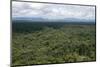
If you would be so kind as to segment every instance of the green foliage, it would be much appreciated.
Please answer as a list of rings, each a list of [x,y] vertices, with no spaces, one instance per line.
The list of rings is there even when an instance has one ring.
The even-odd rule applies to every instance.
[[[95,56],[96,57],[95,53],[96,49],[95,42],[95,25],[65,25],[59,28],[56,28],[43,26],[43,28],[36,30],[33,31],[34,28],[33,28],[30,29],[32,30],[31,33],[28,29],[29,32],[27,32],[27,28],[31,28],[27,27],[25,28],[24,31],[22,30],[20,30],[20,28],[13,31],[12,44],[12,64],[13,66],[16,65],[34,64],[40,64],[57,63],[73,62],[88,61],[94,61],[96,60]],[[22,26],[18,26],[20,27],[22,28]],[[30,25],[31,27],[32,27],[32,25]],[[34,24],[33,26],[34,27]],[[26,30],[26,33],[25,31]]]

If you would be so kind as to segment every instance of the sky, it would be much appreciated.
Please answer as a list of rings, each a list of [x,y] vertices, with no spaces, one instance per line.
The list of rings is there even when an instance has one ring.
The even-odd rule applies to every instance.
[[[12,4],[12,19],[16,19],[14,20],[21,19],[27,20],[40,21],[95,21],[95,6],[86,6],[74,5],[70,5],[56,4],[40,3],[35,3],[31,2],[33,3],[27,2],[17,2],[13,1]]]

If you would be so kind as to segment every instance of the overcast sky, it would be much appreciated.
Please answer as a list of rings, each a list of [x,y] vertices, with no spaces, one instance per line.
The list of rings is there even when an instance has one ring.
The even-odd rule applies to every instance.
[[[94,22],[95,18],[95,7],[93,6],[86,6],[72,5],[68,5],[56,4],[52,4],[40,3],[36,3],[22,2],[12,2],[12,18],[21,18],[19,17],[30,18],[28,17],[33,18],[41,18],[45,20],[55,20],[53,21],[58,20],[62,19],[60,20],[62,20],[70,18],[78,19],[81,20],[81,19],[84,20],[91,20],[89,21],[93,20]]]

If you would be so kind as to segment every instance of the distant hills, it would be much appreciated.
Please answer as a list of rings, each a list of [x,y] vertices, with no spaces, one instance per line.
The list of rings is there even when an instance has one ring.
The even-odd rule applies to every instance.
[[[84,19],[72,18],[67,18],[55,20],[50,19],[52,20],[48,19],[41,18],[33,17],[13,17],[12,20],[15,21],[21,21],[34,22],[69,22],[67,23],[71,22],[75,23],[76,22],[80,22],[91,23],[95,23],[95,19]]]

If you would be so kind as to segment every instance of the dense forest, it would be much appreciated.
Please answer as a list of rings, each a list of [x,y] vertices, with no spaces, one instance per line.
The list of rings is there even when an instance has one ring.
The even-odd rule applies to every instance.
[[[95,61],[96,59],[96,43],[95,38],[96,40],[96,35],[95,24],[85,23],[60,23],[54,22],[56,23],[44,22],[46,23],[38,22],[21,22],[23,23],[17,22],[13,22],[12,25],[12,66],[21,65],[34,64],[32,65],[39,64],[43,64],[60,63],[67,63],[76,62],[91,61]]]

